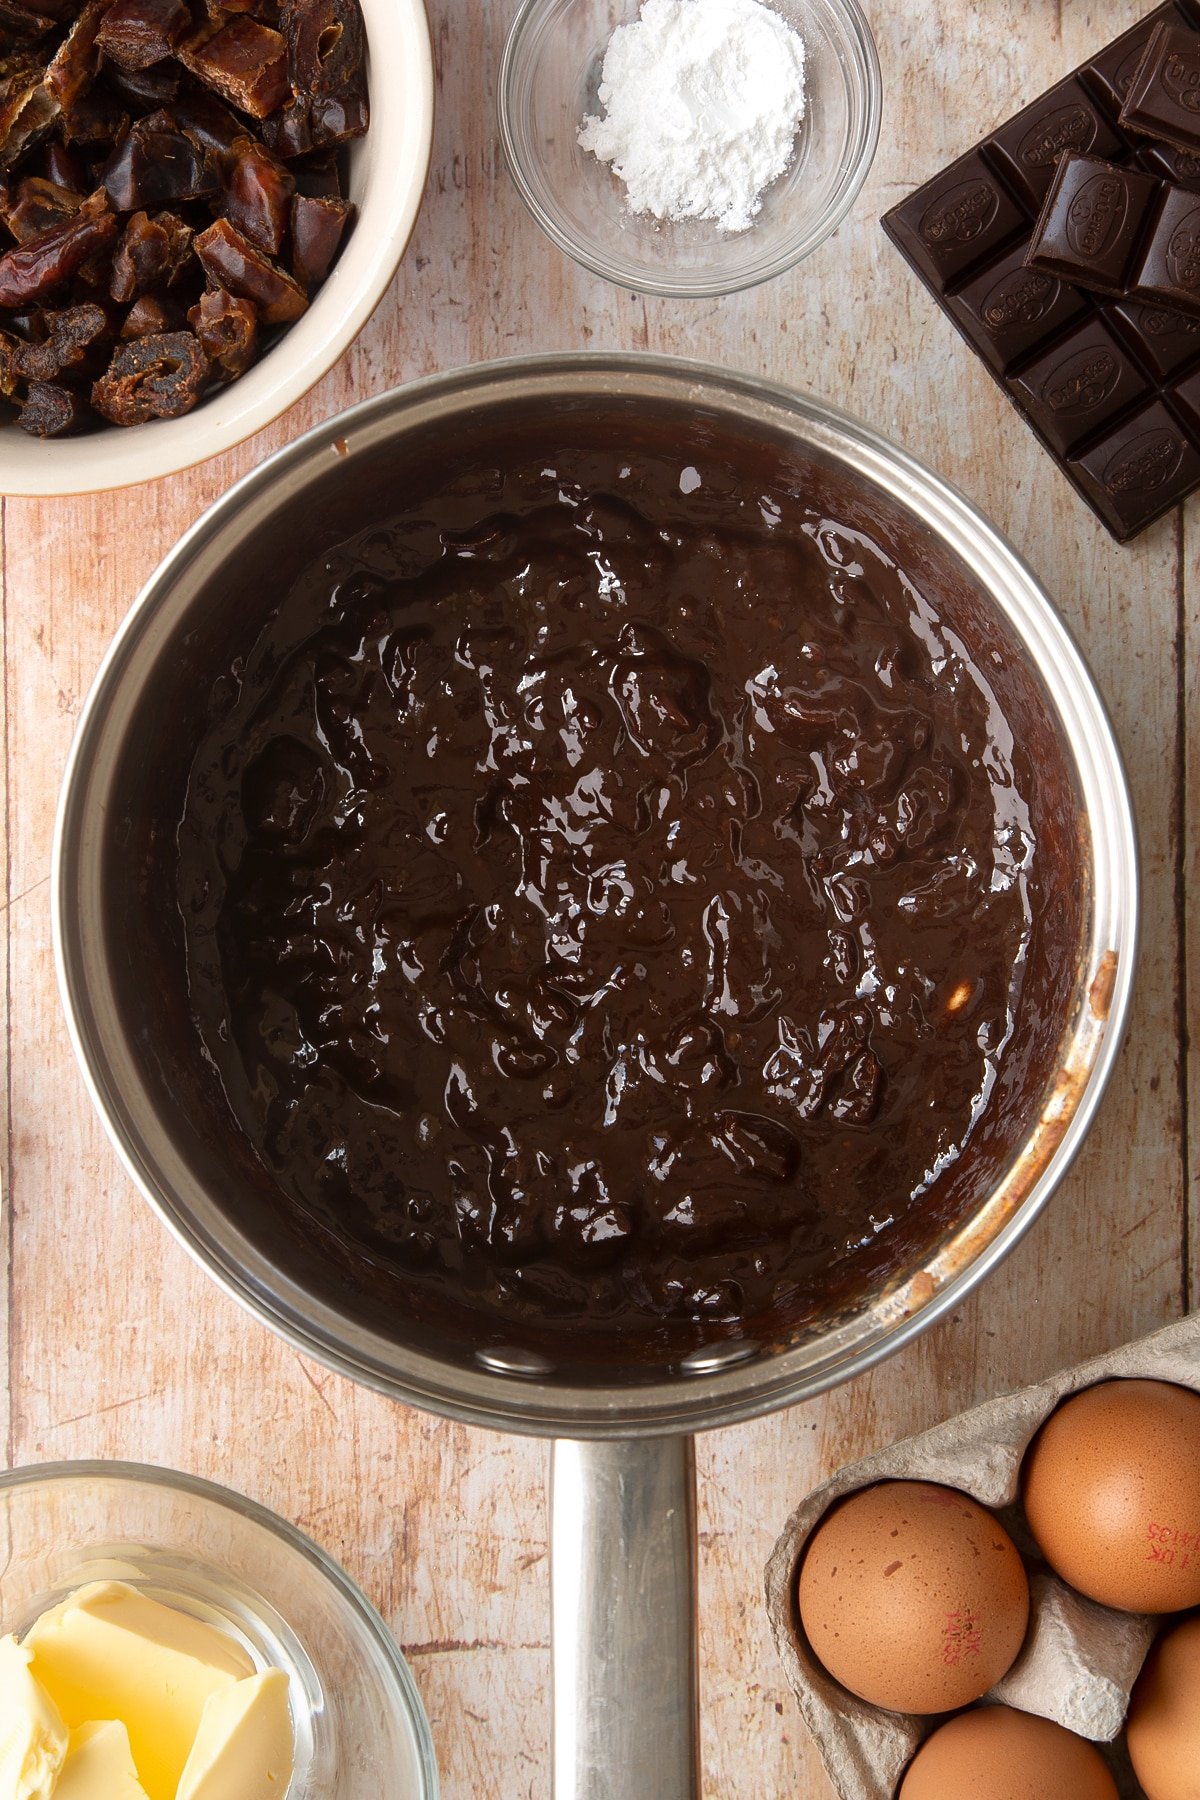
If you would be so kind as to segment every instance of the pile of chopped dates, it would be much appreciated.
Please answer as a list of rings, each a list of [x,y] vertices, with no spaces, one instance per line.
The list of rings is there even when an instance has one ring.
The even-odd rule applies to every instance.
[[[301,314],[333,263],[354,209],[341,193],[340,147],[368,128],[364,27],[357,0],[84,0],[0,0],[0,394],[18,409],[18,424],[38,437],[58,437],[103,420],[120,426],[185,415],[206,392],[241,375],[275,336]]]

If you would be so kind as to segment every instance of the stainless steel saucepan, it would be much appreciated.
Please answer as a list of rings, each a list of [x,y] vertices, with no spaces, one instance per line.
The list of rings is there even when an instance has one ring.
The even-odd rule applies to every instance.
[[[825,405],[749,378],[657,358],[607,355],[528,359],[468,369],[386,394],[319,427],[242,480],[185,535],[141,593],[101,668],[75,740],[61,804],[53,885],[59,977],[73,1040],[93,1098],[131,1175],[174,1233],[224,1288],[304,1352],[395,1397],[477,1425],[554,1436],[552,1555],[556,1800],[692,1800],[698,1789],[694,1662],[692,1433],[785,1406],[859,1373],[956,1306],[1031,1225],[1081,1144],[1120,1044],[1133,974],[1137,907],[1136,851],[1129,798],[1111,728],[1081,656],[1034,577],[974,507],[902,451]],[[1062,1024],[1052,1035],[1034,1106],[1010,1124],[993,1177],[910,1269],[782,1345],[727,1339],[666,1366],[567,1375],[519,1344],[431,1342],[367,1312],[267,1230],[257,1196],[263,1178],[230,1124],[214,1120],[186,1002],[171,866],[180,781],[217,672],[249,630],[249,642],[285,583],[318,552],[402,503],[405,474],[433,452],[509,417],[545,414],[569,440],[572,419],[617,410],[631,419],[655,411],[677,423],[682,465],[691,439],[717,428],[781,446],[835,490],[854,493],[902,550],[912,580],[965,594],[1009,646],[1046,756],[1075,800],[1064,842],[1079,928],[1064,962]]]

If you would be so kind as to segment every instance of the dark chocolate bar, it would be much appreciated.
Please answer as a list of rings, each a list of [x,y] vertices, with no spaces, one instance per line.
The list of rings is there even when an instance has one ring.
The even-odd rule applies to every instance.
[[[1026,260],[1031,269],[1066,278],[1093,292],[1122,296],[1130,290],[1135,261],[1165,192],[1161,181],[1143,171],[1072,153],[1063,157],[1031,239]]]
[[[1158,26],[1169,24],[1200,49],[1200,0],[1169,0],[887,213],[883,223],[890,237],[1023,415],[1066,476],[1119,540],[1129,539],[1200,486],[1200,316],[1182,310],[1192,266],[1191,211],[1173,212],[1165,243],[1155,222],[1165,215],[1164,179],[1200,202],[1200,156],[1122,125],[1120,115]],[[1120,171],[1131,208],[1152,197],[1143,235],[1131,249],[1122,223],[1109,241],[1100,228],[1102,191],[1088,190],[1074,244],[1064,229],[1065,252],[1048,267],[1025,267],[1039,215],[1066,156],[1088,156]],[[1111,275],[1116,299],[1091,292],[1097,256]],[[1129,257],[1117,279],[1114,267],[1127,249]]]
[[[1200,150],[1200,37],[1173,21],[1164,20],[1152,34],[1128,89],[1119,118],[1124,129],[1191,150]]]

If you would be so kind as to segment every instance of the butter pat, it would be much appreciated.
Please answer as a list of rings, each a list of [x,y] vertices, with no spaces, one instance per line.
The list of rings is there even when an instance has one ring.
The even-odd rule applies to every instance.
[[[145,1790],[138,1780],[127,1729],[121,1720],[106,1720],[87,1723],[71,1731],[67,1756],[53,1794],[53,1800],[146,1800]]]
[[[58,1709],[30,1673],[31,1653],[11,1635],[0,1639],[0,1800],[49,1800],[68,1751],[68,1732]]]
[[[178,1800],[283,1800],[293,1770],[294,1736],[288,1702],[289,1677],[278,1669],[255,1675],[211,1696],[206,1704],[197,1736],[178,1787]]]
[[[75,1728],[97,1720],[122,1719],[127,1729],[137,1774],[148,1800],[173,1800],[208,1699],[253,1674],[253,1665],[235,1641],[221,1631],[118,1582],[100,1582],[83,1587],[39,1618],[25,1637],[25,1646],[33,1653],[32,1674],[55,1703],[67,1727]]]

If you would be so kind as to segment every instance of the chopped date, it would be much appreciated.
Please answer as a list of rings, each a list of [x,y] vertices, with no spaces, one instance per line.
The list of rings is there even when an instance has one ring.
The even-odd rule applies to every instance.
[[[256,349],[257,317],[254,305],[219,288],[208,290],[188,313],[188,319],[212,365],[231,379],[240,376],[253,362]]]
[[[42,74],[35,72],[31,76],[23,73],[15,75],[0,87],[0,173],[14,168],[20,158],[43,141],[54,127],[61,113],[59,102],[49,90]]]
[[[53,384],[36,382],[31,384],[18,416],[19,426],[32,435],[42,438],[55,438],[68,435],[80,429],[86,421],[87,411],[85,398],[76,391]]]
[[[5,211],[5,224],[18,244],[27,243],[74,216],[82,204],[82,195],[42,178],[26,177],[19,185],[15,203]]]
[[[126,340],[175,331],[183,327],[184,316],[180,308],[165,295],[147,294],[139,297],[129,309],[121,328],[121,338]]]
[[[149,68],[170,55],[192,26],[192,14],[184,0],[111,0],[97,35],[97,44],[107,59],[126,71],[135,72]]]
[[[246,133],[246,126],[215,96],[203,89],[197,89],[182,96],[171,110],[176,127],[185,133],[201,151],[220,157],[234,152]]]
[[[178,277],[189,258],[194,232],[178,215],[165,211],[152,218],[142,210],[129,219],[113,257],[109,290],[114,300],[128,304],[150,289],[160,286],[169,287]]]
[[[79,156],[65,145],[55,141],[46,145],[42,153],[42,168],[44,178],[58,187],[82,196],[89,191],[93,184],[89,182]]]
[[[227,220],[219,219],[195,239],[195,251],[206,273],[214,283],[255,304],[262,322],[269,324],[290,323],[307,309],[307,298],[294,280],[262,254],[259,249]]]
[[[279,159],[254,139],[244,135],[236,146],[224,176],[221,209],[223,215],[248,238],[271,256],[279,255],[288,226],[295,189],[294,178]]]
[[[53,18],[28,10],[13,0],[0,0],[0,46],[10,39],[21,41],[37,39],[47,34],[54,26]]]
[[[180,47],[179,54],[186,67],[229,102],[255,118],[263,118],[284,104],[289,95],[286,42],[280,33],[245,14],[238,14],[214,32],[199,34]]]
[[[169,206],[217,191],[217,179],[209,161],[182,131],[148,128],[147,121],[140,121],[116,149],[104,167],[103,186],[115,211],[126,212]]]
[[[101,192],[86,199],[72,218],[0,256],[0,307],[16,309],[44,299],[73,277],[94,253],[113,244],[119,224]]]
[[[56,381],[65,371],[77,369],[91,361],[97,348],[111,337],[112,322],[104,307],[94,303],[85,304],[42,314],[48,335],[37,343],[23,343],[14,340],[14,347],[5,344],[3,355],[7,374],[9,366],[14,380],[44,383]]]
[[[130,115],[118,96],[106,89],[95,87],[82,95],[70,108],[63,110],[61,127],[64,141],[72,145],[108,145],[120,139],[129,127]]]
[[[92,387],[92,404],[100,414],[114,424],[134,424],[183,416],[195,406],[208,373],[208,360],[196,336],[188,330],[138,338],[122,344],[114,354],[106,374]]]
[[[98,64],[96,37],[111,0],[88,0],[46,70],[46,87],[63,112],[68,111],[91,86]]]
[[[364,29],[358,0],[0,0],[0,389],[29,433],[54,438],[99,418],[122,425],[184,415],[212,387],[242,376],[275,329],[298,319],[335,262],[355,212],[340,187],[339,146],[368,127]]]
[[[338,198],[317,198],[298,194],[292,202],[292,250],[293,272],[298,283],[308,291],[324,280],[332,264],[353,209],[351,203]]]
[[[106,65],[104,73],[106,82],[124,102],[135,110],[169,105],[178,98],[184,78],[184,72],[172,58],[137,70],[128,70],[111,63]]]

